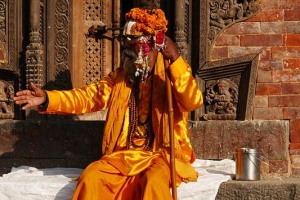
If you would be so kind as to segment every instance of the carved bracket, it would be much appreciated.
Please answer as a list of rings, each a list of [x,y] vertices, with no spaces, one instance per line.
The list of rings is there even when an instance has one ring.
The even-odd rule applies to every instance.
[[[208,43],[209,47],[208,48],[210,49],[218,35],[228,27],[233,24],[240,21],[243,21],[253,16],[258,12],[260,7],[259,6],[257,2],[257,0],[210,0],[209,5],[210,14],[209,19],[209,30],[208,37],[209,41]]]
[[[260,8],[258,0],[201,0],[199,5],[200,13],[200,36],[199,41],[200,45],[199,56],[199,62],[200,66],[209,61],[209,56],[213,45],[217,37],[225,30],[230,26],[238,22],[243,21],[255,15],[259,12]]]
[[[251,120],[253,111],[253,101],[255,94],[258,60],[258,54],[250,54],[245,56],[237,58],[233,58],[225,60],[210,62],[206,64],[200,69],[198,70],[197,74],[200,78],[200,84],[204,92],[204,108],[201,112],[200,115],[203,120]]]

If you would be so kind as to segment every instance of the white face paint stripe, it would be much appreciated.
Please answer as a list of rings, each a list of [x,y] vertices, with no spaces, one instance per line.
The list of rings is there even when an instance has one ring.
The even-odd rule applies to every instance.
[[[126,23],[124,27],[123,34],[124,35],[142,35],[142,33],[136,30],[136,22],[134,21],[130,21],[126,22]]]

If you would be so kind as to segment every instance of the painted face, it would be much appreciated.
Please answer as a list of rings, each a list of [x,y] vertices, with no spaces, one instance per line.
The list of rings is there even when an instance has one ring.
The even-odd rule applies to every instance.
[[[139,53],[142,48],[144,53],[144,54],[148,55],[147,54],[154,49],[154,43],[153,39],[149,36],[123,36],[122,41],[121,39],[121,44],[124,48],[128,48],[135,51],[137,53]]]
[[[151,52],[154,50],[159,50],[163,47],[164,43],[164,33],[159,34],[155,35],[146,34],[146,35],[136,30],[136,23],[132,21],[130,21],[125,24],[123,33],[123,37],[121,41],[122,46],[126,49],[126,48],[134,51],[137,55],[137,57],[134,63],[136,67],[136,71],[135,76],[137,77],[141,77],[142,82],[143,82],[147,79],[148,75],[152,68],[152,67],[149,66],[149,53],[151,58]]]

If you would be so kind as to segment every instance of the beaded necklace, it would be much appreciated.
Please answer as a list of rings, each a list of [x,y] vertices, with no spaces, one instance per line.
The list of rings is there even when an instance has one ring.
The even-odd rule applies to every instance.
[[[154,139],[154,135],[152,130],[151,115],[151,101],[149,104],[149,108],[148,115],[145,121],[143,122],[140,121],[139,110],[139,80],[141,79],[137,78],[133,85],[132,90],[130,97],[129,104],[129,123],[127,140],[126,147],[128,150],[132,146],[137,148],[144,147],[145,150],[150,150],[151,147]],[[139,126],[143,126],[147,132],[143,135],[139,134],[137,128]],[[135,143],[135,139],[145,139],[143,143],[139,145]],[[152,77],[149,77],[151,82],[150,84],[152,84]],[[151,95],[150,97],[150,102],[151,100]]]

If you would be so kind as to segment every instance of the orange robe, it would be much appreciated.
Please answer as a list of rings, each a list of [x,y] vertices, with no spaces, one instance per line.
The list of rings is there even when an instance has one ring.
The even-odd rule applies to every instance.
[[[47,91],[49,102],[47,110],[42,113],[69,114],[79,114],[108,109],[108,111],[102,143],[102,149],[103,155],[101,159],[90,164],[81,175],[77,186],[73,196],[73,200],[78,199],[98,200],[103,199],[172,199],[169,190],[170,183],[169,162],[169,137],[168,110],[165,83],[165,71],[163,57],[159,52],[154,70],[152,91],[152,128],[155,136],[152,151],[147,151],[137,148],[131,148],[126,151],[126,143],[129,124],[129,107],[128,105],[131,89],[125,80],[125,75],[123,69],[119,68],[97,82],[79,89],[75,89],[67,91]],[[173,98],[175,154],[175,165],[177,174],[176,181],[178,186],[181,182],[197,181],[197,174],[191,165],[195,159],[195,155],[191,145],[189,137],[188,118],[188,112],[194,110],[203,104],[203,97],[192,74],[190,66],[180,56],[169,68],[171,76],[171,81]]]

